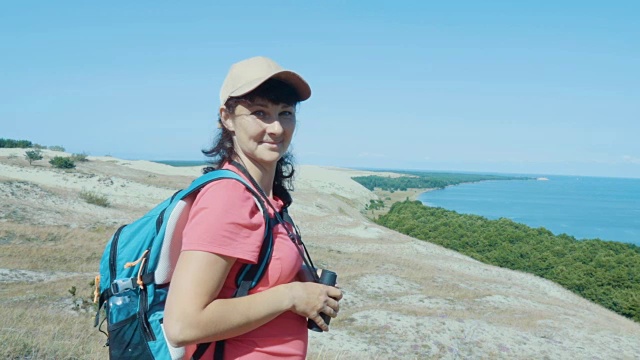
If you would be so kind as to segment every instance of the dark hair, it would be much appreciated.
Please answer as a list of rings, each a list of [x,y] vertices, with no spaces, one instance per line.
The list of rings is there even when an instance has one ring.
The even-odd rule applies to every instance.
[[[300,96],[292,86],[280,80],[271,78],[249,93],[239,97],[234,97],[230,98],[226,101],[224,106],[229,113],[233,113],[238,104],[245,102],[253,102],[257,99],[263,99],[275,104],[284,104],[292,106],[296,106],[300,100]],[[204,168],[202,173],[207,173],[214,170],[222,168],[224,164],[233,160],[236,154],[233,144],[233,136],[231,132],[223,126],[220,117],[218,121],[220,127],[220,131],[216,136],[211,147],[207,149],[202,150],[203,154],[210,159],[208,163],[212,165]],[[288,151],[277,161],[273,187],[273,194],[283,201],[287,208],[292,202],[292,198],[289,192],[293,190],[293,176],[295,171],[293,161],[293,155]]]

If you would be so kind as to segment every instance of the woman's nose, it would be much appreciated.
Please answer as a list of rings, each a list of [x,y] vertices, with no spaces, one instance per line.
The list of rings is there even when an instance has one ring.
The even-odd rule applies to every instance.
[[[267,126],[267,132],[274,134],[281,134],[284,130],[280,120],[276,118],[275,120],[270,122]]]

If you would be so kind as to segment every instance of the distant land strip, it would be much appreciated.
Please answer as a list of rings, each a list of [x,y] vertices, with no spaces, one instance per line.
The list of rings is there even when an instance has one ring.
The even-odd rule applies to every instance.
[[[397,177],[376,175],[360,176],[353,177],[351,178],[371,191],[377,188],[382,190],[391,192],[398,191],[406,191],[410,189],[439,189],[454,185],[492,180],[535,180],[535,178],[519,176],[485,175],[477,174],[455,173],[424,172],[412,171],[392,171],[396,173],[410,175]]]

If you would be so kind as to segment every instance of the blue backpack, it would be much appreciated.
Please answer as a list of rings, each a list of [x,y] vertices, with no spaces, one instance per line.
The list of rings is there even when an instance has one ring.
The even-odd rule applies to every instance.
[[[233,297],[245,296],[260,281],[270,261],[273,248],[273,226],[284,218],[291,221],[287,214],[271,218],[262,199],[242,177],[230,170],[214,170],[195,179],[188,188],[181,190],[155,207],[141,218],[118,229],[107,244],[100,263],[100,275],[96,279],[96,301],[99,305],[94,324],[102,332],[100,319],[101,309],[106,308],[107,333],[110,359],[182,359],[185,348],[173,348],[166,340],[163,327],[164,307],[172,274],[181,249],[182,233],[187,220],[189,211],[197,192],[212,181],[224,180],[241,182],[253,195],[264,216],[266,226],[263,243],[257,264],[245,264],[240,270],[236,279],[237,290]],[[199,358],[211,344],[199,344],[193,358]],[[216,357],[220,357],[224,342],[217,342]]]

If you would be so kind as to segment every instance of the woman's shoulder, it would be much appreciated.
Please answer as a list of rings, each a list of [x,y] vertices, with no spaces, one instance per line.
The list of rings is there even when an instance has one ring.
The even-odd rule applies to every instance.
[[[196,197],[195,203],[205,200],[206,201],[213,199],[224,200],[223,202],[232,202],[236,203],[240,202],[242,203],[247,202],[254,203],[254,199],[252,194],[243,183],[234,179],[217,179],[204,186],[199,192]]]
[[[203,187],[196,196],[189,212],[189,219],[186,227],[193,229],[202,228],[201,234],[229,233],[231,238],[235,238],[235,234],[245,231],[258,231],[265,226],[263,214],[250,191],[239,180],[229,179],[220,179],[211,182]]]
[[[243,184],[236,180],[230,179],[219,179],[204,186],[197,195],[189,211],[189,216],[183,234],[182,250],[204,251],[237,258],[247,262],[256,262],[262,242],[262,238],[266,224],[261,211],[256,204],[252,195]],[[238,239],[243,239],[239,243]]]

